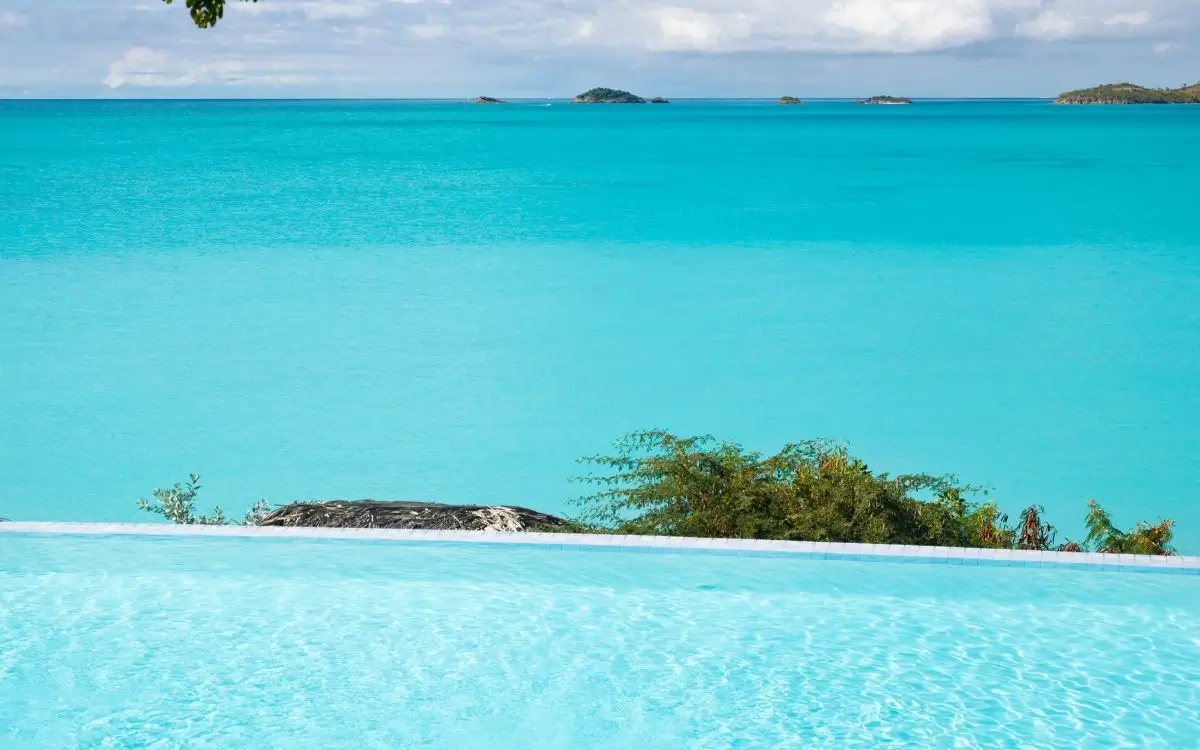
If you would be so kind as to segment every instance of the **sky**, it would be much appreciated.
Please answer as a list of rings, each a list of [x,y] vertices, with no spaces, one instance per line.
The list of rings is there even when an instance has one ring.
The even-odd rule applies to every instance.
[[[0,97],[146,98],[151,97],[318,97],[451,98],[487,95],[506,97],[567,97],[596,85],[674,97],[856,97],[885,93],[918,97],[1036,97],[1105,82],[1128,80],[1157,87],[1200,81],[1200,0],[262,0],[253,4],[232,0],[223,21],[213,30],[195,29],[181,0],[168,7],[160,0],[0,0]]]

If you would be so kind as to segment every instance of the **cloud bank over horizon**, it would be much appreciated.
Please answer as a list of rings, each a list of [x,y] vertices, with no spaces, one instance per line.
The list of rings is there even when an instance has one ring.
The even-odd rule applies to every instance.
[[[181,2],[168,7],[159,0],[0,0],[0,96],[464,96],[482,92],[510,96],[566,96],[592,85],[611,85],[679,96],[850,96],[889,90],[916,96],[1035,96],[1126,77],[1150,85],[1176,85],[1200,79],[1200,53],[1194,40],[1200,27],[1200,4],[1190,0],[629,0],[265,0],[252,4],[231,1],[224,20],[213,30],[195,30]]]

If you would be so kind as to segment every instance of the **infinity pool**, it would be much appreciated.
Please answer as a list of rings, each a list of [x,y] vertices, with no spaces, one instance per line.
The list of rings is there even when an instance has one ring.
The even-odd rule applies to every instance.
[[[0,746],[7,748],[116,747],[429,748],[1019,748],[1192,748],[1200,746],[1200,575],[812,560],[795,558],[330,540],[54,536],[0,533]]]

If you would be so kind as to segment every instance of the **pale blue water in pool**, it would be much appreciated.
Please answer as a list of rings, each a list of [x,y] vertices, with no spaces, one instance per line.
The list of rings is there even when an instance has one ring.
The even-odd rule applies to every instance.
[[[1195,457],[1200,440],[1200,255],[1195,223],[1200,152],[1200,108],[1062,108],[1043,102],[924,102],[907,109],[820,103],[787,109],[760,102],[685,102],[654,108],[482,107],[442,103],[0,103],[0,516],[36,520],[133,520],[135,497],[199,471],[207,498],[237,512],[257,498],[374,497],[524,505],[560,512],[579,488],[568,484],[577,456],[599,452],[625,431],[660,425],[682,433],[712,432],[766,450],[809,436],[841,437],[880,470],[950,472],[989,487],[1010,512],[1040,502],[1066,534],[1079,535],[1085,500],[1094,495],[1124,523],[1161,514],[1178,519],[1180,548],[1200,553]]]
[[[49,537],[0,534],[0,746],[10,750],[72,747],[523,748],[1192,748],[1200,746],[1200,576],[687,555],[317,541]]]

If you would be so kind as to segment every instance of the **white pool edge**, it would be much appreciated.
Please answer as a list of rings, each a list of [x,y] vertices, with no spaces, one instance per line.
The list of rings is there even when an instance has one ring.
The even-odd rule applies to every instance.
[[[1200,557],[1025,551],[896,545],[877,545],[737,539],[709,539],[676,537],[510,532],[268,527],[198,526],[128,523],[2,522],[0,534],[40,534],[45,535],[231,537],[367,540],[385,541],[528,545],[565,549],[586,548],[607,548],[617,551],[644,552],[658,551],[707,552],[755,556],[794,556],[814,558],[1025,567],[1056,567],[1102,569],[1129,569],[1200,574]]]

